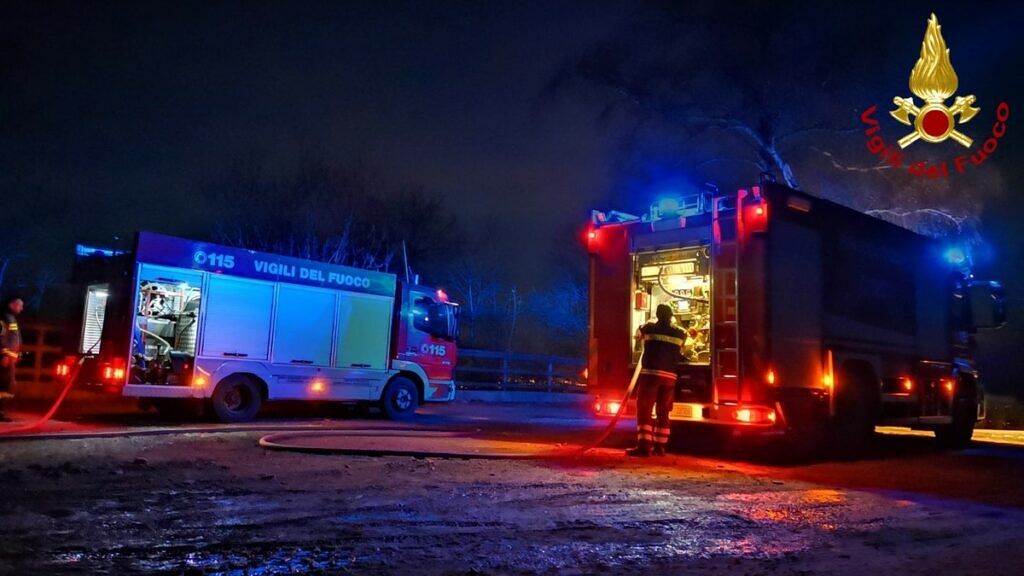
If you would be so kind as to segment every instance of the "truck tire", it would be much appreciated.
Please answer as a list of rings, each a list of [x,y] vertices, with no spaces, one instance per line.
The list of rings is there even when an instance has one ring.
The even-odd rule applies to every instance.
[[[383,392],[381,399],[381,408],[388,418],[394,420],[408,420],[414,417],[419,403],[419,392],[414,382],[405,376],[398,376],[391,380]]]
[[[934,432],[938,443],[941,447],[955,449],[964,448],[970,445],[976,421],[977,414],[976,401],[972,395],[962,395],[957,398],[952,408],[952,424],[936,428]]]
[[[868,447],[873,437],[880,398],[875,384],[875,380],[871,370],[857,365],[849,365],[844,367],[839,380],[835,400],[835,414],[831,422],[832,442],[838,453],[842,455],[859,455]]]
[[[241,375],[233,375],[222,380],[216,387],[211,398],[213,409],[219,420],[226,423],[246,422],[252,420],[259,411],[262,403],[262,394],[257,383],[247,376]]]

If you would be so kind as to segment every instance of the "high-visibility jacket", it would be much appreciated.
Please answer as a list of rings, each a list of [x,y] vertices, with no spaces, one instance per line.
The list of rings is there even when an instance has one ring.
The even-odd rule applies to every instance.
[[[641,370],[641,374],[645,374],[669,380],[674,383],[676,378],[677,365],[682,358],[681,352],[686,339],[685,331],[671,324],[664,324],[656,322],[651,322],[641,326],[640,331],[644,347]]]
[[[21,340],[21,334],[16,317],[10,313],[4,313],[0,318],[0,356],[12,358],[16,360],[20,357],[22,341]]]

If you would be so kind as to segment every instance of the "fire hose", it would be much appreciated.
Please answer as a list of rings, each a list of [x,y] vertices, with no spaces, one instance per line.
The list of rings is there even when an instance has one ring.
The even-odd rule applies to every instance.
[[[29,424],[12,428],[0,430],[0,435],[20,433],[36,430],[52,419],[70,391],[78,376],[84,363],[86,356],[82,356],[76,364],[75,368],[69,375],[67,382],[51,407],[41,418],[34,422]]]
[[[591,443],[566,451],[550,451],[550,446],[533,445],[536,451],[516,441],[497,441],[476,439],[465,433],[454,432],[393,429],[379,429],[371,431],[331,430],[271,433],[260,438],[257,444],[265,449],[315,454],[382,455],[420,457],[501,459],[531,460],[538,459],[557,459],[581,455],[601,445],[615,429],[638,381],[642,366],[642,354],[633,373],[619,408],[599,436]]]
[[[607,438],[615,428],[620,418],[626,407],[638,380],[642,368],[643,350],[637,362],[636,366],[623,398],[619,405],[619,408],[612,417],[608,425],[599,437],[592,443],[581,448],[578,453],[582,454],[601,445]]]
[[[87,356],[83,356],[78,361],[69,375],[66,383],[54,402],[46,413],[36,421],[22,426],[0,430],[0,435],[18,434],[37,430],[50,421],[59,409],[77,380]],[[600,446],[608,437],[616,427],[635,388],[638,381],[642,366],[642,352],[619,406],[620,406],[600,435],[592,442],[579,448],[573,453],[580,455]],[[268,435],[260,439],[259,444],[266,448],[287,450],[290,448],[286,442],[275,442],[274,435]],[[300,432],[289,434],[291,438],[304,434]],[[322,434],[326,431],[318,431],[311,434]],[[544,456],[534,455],[533,458]]]

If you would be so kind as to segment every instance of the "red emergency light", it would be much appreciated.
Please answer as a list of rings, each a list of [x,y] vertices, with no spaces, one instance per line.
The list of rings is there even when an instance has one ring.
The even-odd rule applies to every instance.
[[[123,359],[117,358],[111,363],[105,363],[102,365],[101,376],[103,380],[109,383],[114,383],[124,380],[126,372]]]
[[[743,231],[747,234],[762,232],[767,231],[769,213],[767,201],[761,194],[759,187],[753,187],[749,193],[742,189],[739,193],[739,205],[741,209],[742,225]]]
[[[733,413],[733,417],[736,421],[747,424],[775,424],[777,416],[774,409],[768,407],[758,406],[738,407]]]

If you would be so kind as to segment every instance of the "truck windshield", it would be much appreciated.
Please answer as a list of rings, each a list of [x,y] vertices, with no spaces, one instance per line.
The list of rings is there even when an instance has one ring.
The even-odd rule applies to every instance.
[[[453,303],[437,302],[428,296],[415,299],[413,307],[413,323],[415,328],[436,337],[450,341],[455,341],[458,336],[459,307]]]

